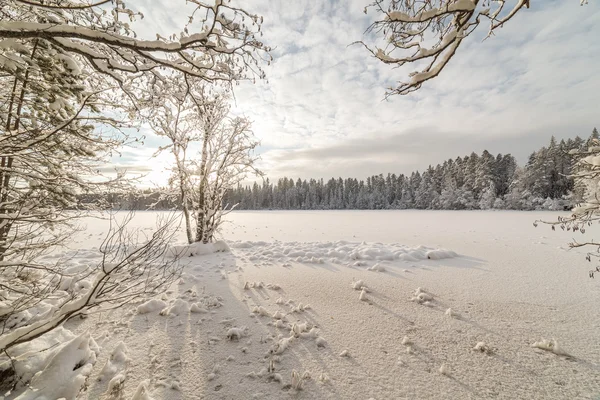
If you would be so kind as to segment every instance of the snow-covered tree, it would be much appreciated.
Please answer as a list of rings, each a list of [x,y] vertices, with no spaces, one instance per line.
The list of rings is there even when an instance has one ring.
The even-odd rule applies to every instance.
[[[494,208],[496,197],[496,189],[494,183],[490,182],[488,187],[483,191],[479,200],[479,209],[485,210]]]
[[[254,152],[259,143],[255,138],[251,128],[251,122],[248,118],[240,117],[227,117],[217,125],[213,129],[203,142],[202,158],[199,167],[195,172],[195,185],[192,193],[197,193],[198,199],[195,217],[196,229],[195,240],[204,243],[212,240],[222,222],[222,217],[234,208],[236,204],[223,204],[225,194],[251,175],[262,174],[254,167],[257,157]]]
[[[416,70],[409,75],[409,79],[388,90],[387,95],[404,95],[419,89],[423,83],[438,76],[448,64],[466,38],[479,28],[482,23],[488,26],[487,36],[493,36],[498,28],[505,27],[515,15],[530,6],[530,0],[491,1],[487,0],[376,0],[363,11],[374,10],[378,18],[369,28],[384,44],[377,46],[363,43],[373,56],[384,63],[399,67],[407,64],[416,66]],[[587,3],[582,0],[581,4]]]
[[[99,185],[96,163],[102,161],[128,138],[115,134],[122,123],[106,116],[113,104],[125,104],[131,108],[118,110],[130,120],[136,108],[152,101],[156,87],[174,79],[197,79],[207,82],[230,82],[248,78],[265,77],[258,61],[268,57],[268,49],[258,38],[263,19],[231,4],[217,0],[212,4],[197,1],[185,2],[192,5],[190,18],[179,34],[165,38],[157,34],[156,40],[139,39],[129,23],[143,15],[130,9],[120,0],[94,2],[57,0],[4,0],[0,5],[0,210],[0,259],[21,254],[34,248],[47,248],[46,244],[32,243],[42,236],[39,228],[53,228],[47,244],[56,243],[61,237],[55,226],[68,220],[61,212],[75,206],[77,192],[86,192]],[[109,124],[112,129],[102,131],[97,128],[101,124]]]
[[[122,122],[100,113],[100,109],[117,111],[116,107],[107,105],[115,100],[105,82],[82,68],[80,63],[62,52],[47,41],[39,39],[18,47],[21,62],[0,68],[0,259],[32,259],[37,251],[59,242],[65,234],[60,227],[76,216],[72,211],[77,208],[77,193],[100,192],[111,179],[103,178],[97,168],[111,153],[129,140],[119,132]],[[0,58],[14,56],[13,49],[0,50]],[[100,125],[111,130],[96,129]]]
[[[115,229],[102,248],[103,260],[91,268],[70,274],[58,265],[48,265],[37,258],[72,233],[67,224],[72,221],[79,197],[109,183],[99,175],[97,166],[130,139],[118,129],[135,121],[140,108],[153,103],[155,89],[174,79],[229,83],[243,79],[265,78],[260,63],[269,58],[268,49],[259,39],[262,19],[239,7],[217,0],[211,4],[194,0],[180,2],[192,5],[190,18],[179,34],[150,40],[138,38],[130,23],[143,15],[128,8],[122,0],[89,2],[81,0],[3,0],[0,4],[0,352],[10,358],[9,349],[57,327],[67,319],[92,307],[111,303],[117,306],[133,298],[154,293],[169,284],[177,274],[163,258],[173,225],[168,223],[157,229],[152,237],[129,241],[122,226]],[[90,285],[79,291],[62,290],[66,278],[76,282],[88,279]]]
[[[170,150],[175,160],[173,171],[172,184],[180,201],[185,220],[188,243],[212,241],[224,215],[232,210],[235,204],[222,204],[227,191],[233,189],[251,173],[259,173],[254,166],[256,159],[253,153],[258,143],[254,137],[251,128],[251,122],[246,118],[230,116],[230,98],[227,92],[218,88],[208,87],[201,83],[187,80],[176,85],[162,86],[161,92],[156,94],[155,99],[163,106],[155,108],[148,118],[148,122],[157,134],[169,139],[169,145],[163,147],[160,151]]]
[[[540,222],[552,225],[553,231],[558,224],[563,230],[585,233],[587,227],[596,221],[600,221],[600,138],[597,130],[595,127],[593,132],[584,147],[580,149],[572,149],[570,152],[571,156],[575,158],[576,162],[574,166],[572,176],[575,181],[575,186],[584,187],[583,201],[574,207],[570,216],[566,217],[559,217],[557,222],[539,221],[534,222],[535,227]],[[590,247],[594,250],[589,251],[587,256],[588,262],[593,258],[600,258],[600,242],[593,240],[588,241],[579,241],[575,240],[568,245],[572,248],[585,247]],[[600,267],[596,267],[588,272],[593,279],[595,272],[600,272]],[[554,208],[557,205],[551,204]]]

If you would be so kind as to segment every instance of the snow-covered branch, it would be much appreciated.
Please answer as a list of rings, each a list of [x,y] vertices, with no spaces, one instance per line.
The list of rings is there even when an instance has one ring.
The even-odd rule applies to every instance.
[[[380,18],[369,27],[368,32],[373,32],[383,44],[369,44],[360,42],[378,61],[398,67],[408,64],[415,65],[417,69],[408,75],[410,79],[399,83],[397,87],[389,88],[387,95],[405,95],[419,89],[423,83],[439,75],[455,55],[463,40],[479,27],[480,23],[485,20],[489,21],[488,37],[511,20],[524,8],[529,8],[530,0],[502,0],[498,1],[484,0],[377,0],[365,8],[365,13],[372,8]]]
[[[0,265],[0,284],[5,288],[0,295],[0,352],[7,351],[19,344],[33,339],[55,328],[71,317],[99,307],[117,307],[138,298],[153,295],[164,289],[174,281],[181,273],[177,258],[167,257],[170,243],[180,219],[172,215],[161,221],[150,237],[142,236],[140,232],[128,231],[127,226],[134,214],[130,214],[124,221],[117,223],[113,220],[113,225],[100,248],[100,260],[96,266],[66,269],[59,273],[55,267],[40,265],[14,265],[6,262]]]
[[[30,8],[30,1],[8,0],[0,10],[0,47],[15,49],[9,60],[11,65],[23,62],[17,49],[25,42],[44,39],[69,55],[78,57],[86,62],[91,68],[116,80],[127,87],[127,79],[138,78],[145,73],[158,74],[161,68],[210,81],[232,81],[255,77],[265,77],[260,64],[265,60],[270,59],[269,50],[259,39],[262,18],[218,0],[212,5],[191,1],[196,7],[189,19],[189,23],[180,34],[166,38],[157,33],[157,40],[139,39],[128,23],[121,20],[118,15],[125,14],[130,21],[142,15],[124,7],[123,2],[117,2],[111,13],[107,13],[103,3],[47,2],[36,6],[29,13],[24,7]],[[194,25],[194,14],[204,14],[203,20]],[[61,12],[46,11],[46,8],[57,9]]]

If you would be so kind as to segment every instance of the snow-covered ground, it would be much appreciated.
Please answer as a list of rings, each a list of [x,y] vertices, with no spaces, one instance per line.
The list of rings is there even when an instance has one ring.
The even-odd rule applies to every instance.
[[[146,303],[137,303],[68,322],[66,328],[83,340],[90,340],[84,333],[89,332],[100,348],[83,397],[93,399],[270,399],[600,399],[600,281],[588,278],[589,265],[581,251],[566,251],[566,243],[573,238],[597,238],[600,230],[593,226],[584,235],[531,225],[535,219],[555,220],[559,213],[543,212],[360,211],[232,212],[222,234],[231,251],[187,257],[183,279],[164,295]],[[90,220],[87,228],[73,241],[81,260],[93,260],[94,252],[107,228],[104,222]],[[142,212],[135,216],[136,225],[150,232],[158,213]]]

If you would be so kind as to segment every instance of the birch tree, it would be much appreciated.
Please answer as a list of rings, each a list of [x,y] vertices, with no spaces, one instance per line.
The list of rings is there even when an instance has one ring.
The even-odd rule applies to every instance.
[[[247,118],[230,116],[230,97],[226,91],[187,81],[176,88],[170,87],[162,87],[163,96],[158,101],[167,106],[158,110],[147,120],[155,133],[168,139],[170,143],[159,151],[169,150],[173,155],[175,163],[171,183],[179,200],[185,220],[187,238],[189,243],[198,242],[206,243],[212,240],[222,221],[222,217],[234,208],[235,204],[222,204],[227,191],[234,188],[251,174],[261,174],[255,167],[256,157],[253,152],[258,144],[251,129],[251,123]]]
[[[224,204],[223,201],[227,192],[252,175],[261,175],[260,171],[254,167],[258,157],[253,153],[259,143],[255,138],[251,128],[251,121],[247,118],[239,117],[225,119],[222,124],[218,125],[212,133],[202,145],[207,149],[202,153],[206,156],[197,171],[198,191],[199,201],[196,216],[196,234],[195,241],[206,243],[213,240],[214,236],[223,222],[222,218],[236,207],[236,204]]]

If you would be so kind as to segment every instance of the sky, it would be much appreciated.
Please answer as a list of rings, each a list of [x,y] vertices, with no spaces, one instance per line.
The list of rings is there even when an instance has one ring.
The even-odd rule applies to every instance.
[[[252,119],[254,133],[261,142],[259,167],[272,182],[282,177],[305,178],[355,177],[361,179],[373,174],[406,173],[474,152],[512,153],[522,165],[531,152],[548,143],[551,135],[560,138],[588,136],[600,120],[600,1],[592,0],[584,7],[579,0],[533,0],[530,8],[521,11],[492,37],[483,42],[488,27],[482,24],[481,32],[468,37],[440,76],[424,84],[420,90],[409,95],[385,98],[385,89],[407,79],[408,69],[395,69],[376,60],[362,46],[350,44],[364,38],[364,32],[377,15],[372,11],[364,14],[364,8],[371,0],[231,0],[249,11],[264,16],[263,41],[273,48],[274,62],[264,67],[268,79],[255,83],[245,82],[235,87],[234,112]],[[181,30],[189,13],[184,0],[127,0],[127,7],[144,12],[145,18],[134,26],[142,37],[155,38],[156,33],[166,36]],[[173,163],[167,152],[152,160],[157,147],[164,142],[144,126],[141,131],[146,137],[144,148],[124,149],[114,166],[145,174],[143,186],[164,185],[169,177],[168,167]],[[508,7],[517,0],[507,0]]]

